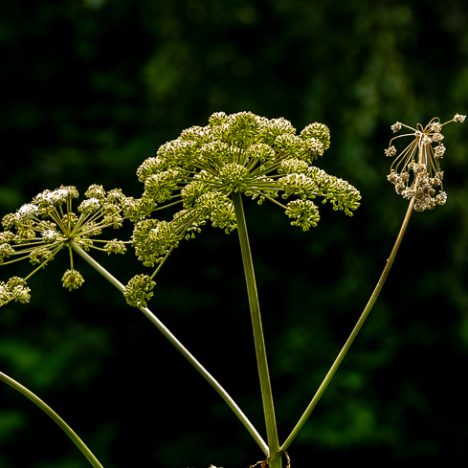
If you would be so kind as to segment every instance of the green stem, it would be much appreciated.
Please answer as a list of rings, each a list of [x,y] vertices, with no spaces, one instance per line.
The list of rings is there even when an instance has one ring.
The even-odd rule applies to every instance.
[[[275,414],[273,398],[267,359],[261,315],[253,262],[248,235],[246,222],[241,195],[235,192],[232,196],[234,205],[241,251],[248,295],[249,304],[258,372],[260,383],[261,394],[269,448],[269,455],[268,462],[270,468],[282,468],[282,454],[280,450],[278,433]]]
[[[175,336],[152,312],[148,307],[139,307],[139,309],[149,320],[163,335],[183,356],[195,369],[213,388],[221,397],[241,422],[250,434],[265,455],[268,455],[268,447],[264,440],[247,417],[233,399],[222,386],[209,372],[190,352]],[[71,242],[72,249],[78,254],[123,294],[125,288],[123,284],[118,280],[100,264],[89,255],[75,242]]]
[[[30,400],[51,418],[73,442],[83,454],[91,465],[96,468],[103,468],[103,466],[81,439],[67,423],[49,406],[46,403],[30,390],[3,372],[0,372],[0,380],[1,380]]]
[[[414,198],[412,198],[409,204],[399,232],[381,275],[368,301],[354,327],[316,392],[309,404],[292,431],[285,441],[281,446],[280,450],[286,451],[300,431],[325,391],[350,348],[360,330],[372,309],[386,281],[399,249],[413,212]]]

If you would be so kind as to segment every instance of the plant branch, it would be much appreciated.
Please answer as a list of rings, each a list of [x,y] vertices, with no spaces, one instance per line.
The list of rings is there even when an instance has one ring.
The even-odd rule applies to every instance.
[[[372,309],[386,281],[400,247],[403,238],[409,223],[413,210],[415,199],[412,198],[409,204],[399,232],[381,275],[368,301],[354,327],[330,368],[309,404],[294,428],[281,446],[281,451],[286,451],[304,425],[313,410],[324,393],[359,332]]]
[[[250,434],[265,455],[268,455],[268,446],[250,421],[237,404],[224,388],[175,336],[156,316],[148,307],[139,307],[139,309],[146,317],[183,356],[195,369],[214,389],[221,397],[241,422]],[[72,247],[78,255],[79,255],[122,293],[126,287],[117,279],[92,257],[88,254],[75,242],[71,242]]]
[[[30,400],[53,420],[72,441],[78,448],[94,468],[103,468],[103,466],[82,440],[76,433],[55,411],[33,392],[23,385],[11,377],[0,371],[0,379],[14,389]]]

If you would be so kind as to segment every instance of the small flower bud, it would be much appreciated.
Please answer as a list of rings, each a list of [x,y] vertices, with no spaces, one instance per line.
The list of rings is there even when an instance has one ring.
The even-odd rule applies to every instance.
[[[127,250],[127,248],[124,242],[116,239],[113,239],[105,244],[104,249],[109,255],[112,254],[125,254]]]
[[[98,198],[94,197],[90,198],[82,201],[82,202],[78,207],[78,212],[80,213],[89,214],[96,213],[101,207],[101,202]]]
[[[84,194],[86,198],[95,198],[99,200],[101,200],[105,198],[106,194],[106,192],[103,186],[98,184],[93,184],[88,187],[88,188]]]
[[[130,306],[137,307],[145,307],[153,295],[153,290],[156,284],[149,275],[139,274],[130,279],[125,288],[123,293],[126,301]]]
[[[316,227],[320,219],[320,216],[318,208],[311,200],[291,200],[286,206],[285,214],[292,220],[291,225],[300,227],[303,231],[307,231],[312,227]]]
[[[77,289],[81,287],[85,281],[82,275],[77,270],[73,269],[68,269],[62,277],[62,283],[63,287],[69,290],[69,291]]]
[[[328,127],[324,124],[315,122],[306,126],[300,133],[301,138],[305,139],[305,140],[309,139],[314,138],[320,141],[323,146],[324,151],[330,148],[330,132]]]

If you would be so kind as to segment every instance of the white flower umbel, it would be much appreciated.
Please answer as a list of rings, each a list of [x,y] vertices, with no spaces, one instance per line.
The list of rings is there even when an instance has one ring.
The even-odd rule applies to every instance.
[[[31,203],[24,204],[16,212],[5,215],[2,221],[4,231],[0,233],[0,266],[26,260],[36,267],[24,278],[14,277],[6,282],[0,282],[0,305],[4,305],[12,301],[29,302],[30,291],[26,281],[39,271],[63,249],[68,250],[70,267],[62,277],[62,285],[69,290],[78,289],[85,281],[80,273],[74,268],[71,241],[87,250],[91,248],[102,250],[108,253],[125,253],[125,242],[114,240],[110,241],[97,238],[105,228],[119,228],[123,222],[123,208],[126,198],[120,190],[115,189],[107,192],[100,186],[92,185],[86,193],[87,198],[79,205],[77,214],[73,210],[73,200],[79,197],[77,189],[72,186],[62,186],[54,190],[46,190],[34,197]]]

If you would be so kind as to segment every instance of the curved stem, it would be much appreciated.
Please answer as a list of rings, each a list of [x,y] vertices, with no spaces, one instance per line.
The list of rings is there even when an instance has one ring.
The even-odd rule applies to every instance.
[[[269,372],[258,295],[252,257],[241,195],[235,192],[232,196],[235,211],[244,270],[248,295],[254,342],[264,415],[267,434],[267,439],[270,451],[268,462],[270,468],[282,468],[282,459],[279,447],[279,441]]]
[[[75,432],[56,412],[34,393],[26,387],[15,380],[11,377],[0,371],[0,380],[1,380],[30,400],[51,418],[73,442],[83,454],[91,465],[95,468],[103,468],[103,466],[82,440]]]
[[[381,275],[370,297],[359,318],[350,334],[324,378],[318,389],[294,428],[281,447],[282,451],[286,451],[304,425],[306,421],[322,396],[337,370],[350,348],[360,330],[372,309],[386,281],[395,259],[413,212],[414,198],[412,198],[409,204],[399,232]]]
[[[265,455],[268,455],[268,446],[250,421],[233,399],[222,386],[209,372],[190,352],[176,337],[154,314],[148,307],[139,307],[139,309],[163,335],[183,356],[214,389],[221,397],[241,422],[250,434]],[[75,252],[79,255],[111,283],[115,287],[122,293],[125,289],[124,285],[118,280],[100,264],[89,255],[75,242],[70,243]]]

